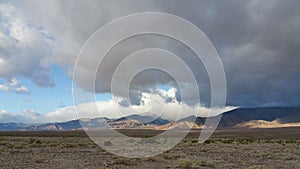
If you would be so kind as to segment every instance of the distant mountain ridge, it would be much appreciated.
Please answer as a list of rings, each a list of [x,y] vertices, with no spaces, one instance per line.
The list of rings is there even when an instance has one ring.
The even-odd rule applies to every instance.
[[[285,108],[281,107],[272,107],[268,108],[240,108],[236,109],[223,113],[222,118],[219,123],[219,127],[233,127],[240,123],[243,123],[249,121],[257,120],[261,120],[270,122],[275,120],[284,119],[286,119],[284,123],[299,122],[300,122],[300,107],[289,107]],[[291,117],[298,117],[298,119],[296,118],[292,118],[291,120]]]
[[[99,129],[107,127],[108,123],[110,128],[152,128],[156,126],[168,124],[170,121],[161,118],[157,118],[150,116],[130,115],[130,116],[118,118],[119,119],[99,118],[89,119],[87,118],[78,120],[74,120],[65,122],[57,122],[41,124],[34,124],[12,123],[0,123],[0,131],[24,130],[26,131],[57,130],[81,130],[84,128],[82,127],[89,129]]]
[[[187,127],[200,128],[204,127],[204,125],[206,118],[200,117],[191,116],[178,120],[176,123],[165,119],[160,118],[156,118],[152,116],[143,116],[134,114],[129,116],[116,119],[101,118],[89,119],[85,119],[75,120],[64,122],[59,122],[40,124],[7,123],[0,123],[0,131],[26,130],[27,131],[52,130],[83,130],[82,126],[88,129],[100,129],[106,127],[108,123],[110,128],[115,128],[121,129],[132,128],[145,128],[150,129],[165,130],[169,128],[179,127]],[[285,108],[281,107],[272,107],[268,108],[239,108],[223,113],[222,117],[219,123],[219,128],[265,128],[297,126],[298,124],[300,127],[300,107],[289,107]]]
[[[11,131],[24,129],[29,126],[28,124],[20,123],[10,122],[6,122],[8,123],[0,123],[0,131]]]

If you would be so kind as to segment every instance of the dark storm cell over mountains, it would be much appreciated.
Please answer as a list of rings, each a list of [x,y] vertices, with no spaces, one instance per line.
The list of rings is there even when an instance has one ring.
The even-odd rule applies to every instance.
[[[300,95],[300,80],[299,76],[300,70],[300,52],[298,48],[300,45],[300,35],[297,30],[300,30],[300,25],[299,21],[300,13],[300,3],[297,1],[236,1],[230,1],[225,2],[213,1],[191,1],[191,3],[175,2],[175,6],[168,6],[164,3],[158,3],[153,5],[164,11],[187,19],[204,31],[212,41],[219,53],[224,66],[227,79],[228,87],[227,104],[235,106],[244,106],[248,107],[257,106],[282,106],[299,105]],[[205,105],[209,105],[210,99],[210,92],[207,92],[210,88],[208,77],[203,65],[196,60],[192,53],[181,44],[176,43],[169,40],[167,45],[159,44],[162,46],[178,54],[189,66],[194,71],[200,87],[201,100]],[[148,85],[152,85],[151,80],[157,78],[156,73],[152,76],[148,75]],[[148,46],[152,43],[145,39],[140,42],[148,42],[143,46]],[[120,44],[119,48],[126,48],[129,44]],[[153,41],[162,43],[162,40],[152,40]],[[146,85],[142,81],[140,85]],[[129,43],[134,46],[134,42]]]
[[[263,1],[259,0],[248,1],[230,0],[221,2],[217,0],[208,1],[200,0],[180,1],[169,0],[165,1],[156,0],[152,1],[117,1],[113,0],[108,2],[98,1],[71,1],[36,2],[32,5],[30,1],[26,2],[12,1],[25,17],[29,18],[33,23],[37,22],[62,41],[64,47],[55,61],[64,65],[69,65],[71,72],[80,48],[88,37],[96,30],[110,21],[119,17],[137,12],[154,11],[170,13],[186,19],[201,29],[211,40],[219,54],[224,66],[228,85],[227,100],[227,106],[251,107],[260,106],[288,106],[299,105],[300,95],[300,52],[299,48],[300,44],[300,24],[299,20],[300,14],[300,0],[267,0]],[[207,106],[210,102],[210,93],[206,91],[210,85],[205,71],[201,69],[196,76],[200,86],[201,102]],[[189,52],[180,54],[182,47],[174,45],[173,50],[176,54],[189,55],[186,59],[191,69],[198,70],[202,65],[192,59]],[[3,71],[0,67],[0,77],[8,77],[14,75],[23,75],[24,73],[16,71]],[[45,72],[42,77],[46,79],[52,76],[39,65],[33,72]],[[149,82],[148,86],[153,86],[152,79],[158,78],[155,74],[147,76]],[[103,83],[103,86],[99,86],[99,93],[108,91],[108,85]],[[45,12],[47,7],[46,3],[50,3],[55,12]],[[35,83],[42,76],[28,77]],[[129,44],[123,43],[118,47],[129,49]],[[119,60],[112,60],[109,65],[117,65]],[[135,83],[136,88],[143,86],[145,82]],[[84,87],[84,78],[77,82]],[[109,77],[111,70],[103,74]],[[167,43],[160,46],[170,48]],[[67,29],[69,36],[64,36]],[[37,10],[31,10],[34,5]]]

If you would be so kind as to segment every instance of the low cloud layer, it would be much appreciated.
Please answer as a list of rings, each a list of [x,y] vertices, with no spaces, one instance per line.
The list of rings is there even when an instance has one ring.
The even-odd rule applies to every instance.
[[[34,110],[23,109],[21,114],[17,113],[8,112],[4,110],[0,110],[0,122],[13,122],[34,123],[57,122],[63,122],[77,119],[90,118],[104,117],[111,118],[118,118],[128,116],[134,114],[153,116],[153,120],[159,117],[170,120],[176,120],[186,117],[194,115],[203,117],[212,116],[234,109],[234,107],[227,107],[220,109],[210,109],[200,105],[195,106],[191,106],[187,104],[182,104],[177,101],[175,95],[176,89],[173,88],[167,91],[162,90],[158,90],[153,93],[143,93],[142,102],[144,102],[139,105],[124,106],[118,103],[122,100],[122,98],[114,100],[103,101],[99,101],[94,103],[84,103],[79,105],[75,107],[68,107],[60,108],[52,112],[44,114],[40,114]],[[163,101],[164,104],[154,104],[158,101]],[[121,106],[118,108],[115,106],[117,105]],[[98,108],[95,110],[94,105]],[[162,110],[161,105],[164,105]]]

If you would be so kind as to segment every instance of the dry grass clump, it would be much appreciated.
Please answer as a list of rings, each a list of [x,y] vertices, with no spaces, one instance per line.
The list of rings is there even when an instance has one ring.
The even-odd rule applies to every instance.
[[[179,162],[179,166],[184,169],[191,169],[193,164],[195,163],[195,161],[188,159],[180,159]]]
[[[32,158],[32,161],[36,163],[45,163],[47,159],[45,158],[47,157],[41,156],[36,156]]]
[[[28,142],[29,142],[30,147],[42,147],[43,145],[42,146],[42,141],[32,138],[30,138]]]
[[[204,166],[212,168],[215,168],[216,167],[214,163],[206,161],[207,160],[201,160],[199,163],[200,166]]]
[[[246,169],[268,169],[268,168],[262,165],[252,165],[254,166],[250,166]]]
[[[161,155],[166,159],[170,160],[179,159],[181,156],[181,154],[177,152],[166,152],[163,154]]]
[[[199,162],[193,161],[195,160],[185,159],[180,159],[179,162],[179,167],[185,169],[197,169],[205,167],[214,168],[216,167],[215,164],[205,161],[207,160],[202,160]]]
[[[15,149],[23,149],[25,147],[23,145],[19,144],[15,144],[15,146],[14,144],[12,148]]]
[[[112,146],[113,145],[111,141],[104,141],[104,146]]]
[[[203,143],[206,144],[211,144],[215,143],[215,140],[207,140]]]
[[[121,157],[117,157],[115,160],[115,164],[119,164],[131,166],[137,165],[137,160],[136,159],[132,159]]]

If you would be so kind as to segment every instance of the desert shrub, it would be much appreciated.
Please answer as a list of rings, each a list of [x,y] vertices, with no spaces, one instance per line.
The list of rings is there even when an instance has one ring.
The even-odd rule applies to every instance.
[[[134,143],[136,141],[133,139],[131,139],[126,141],[129,143]]]
[[[65,143],[61,146],[64,148],[71,148],[76,147],[76,145],[71,143]]]
[[[137,160],[135,159],[129,159],[121,157],[120,157],[115,160],[115,164],[132,165],[137,165]]]
[[[32,162],[33,161],[36,163],[45,163],[46,161],[46,157],[42,156],[36,156],[32,158]]]
[[[140,143],[143,144],[148,144],[159,143],[155,140],[157,139],[153,137],[149,137],[151,138],[141,139]]]
[[[59,145],[56,143],[49,143],[50,148],[51,147],[55,147]]]
[[[285,157],[284,158],[285,162],[286,161],[294,160],[297,159],[291,156],[287,156]]]
[[[3,137],[0,137],[0,141],[6,141],[7,139]]]
[[[154,157],[148,157],[144,159],[144,161],[148,161],[153,162],[160,161]]]
[[[9,143],[5,145],[7,146],[5,147],[9,148],[13,148],[15,146],[13,144]]]
[[[212,168],[215,168],[215,164],[211,163],[212,162],[208,162],[205,160],[201,160],[199,163],[200,166],[204,166]]]
[[[232,139],[222,139],[221,142],[225,144],[231,144],[235,141]]]
[[[188,143],[190,141],[186,139],[185,140],[184,138],[183,143]]]
[[[193,169],[200,169],[201,167],[198,163],[194,162],[191,166],[190,168]]]
[[[266,140],[265,143],[274,143],[274,141],[272,140]]]
[[[0,157],[3,157],[9,155],[10,153],[10,152],[4,149],[3,150],[0,146]],[[1,158],[0,159],[1,162]]]
[[[239,144],[249,144],[254,142],[254,140],[252,139],[238,139],[235,141]]]
[[[40,144],[34,143],[29,146],[31,147],[42,147],[42,145]]]
[[[267,167],[260,165],[252,165],[254,166],[250,166],[246,169],[269,169]]]
[[[111,146],[114,145],[110,142],[112,141],[104,141],[104,146]]]
[[[256,155],[259,157],[267,157],[269,154],[269,152],[267,151],[261,151]]]
[[[198,140],[193,140],[190,142],[194,143],[198,143]]]
[[[35,140],[36,145],[37,144],[41,144],[42,142],[39,140]]]
[[[184,169],[191,169],[193,164],[196,163],[192,160],[188,159],[180,159],[179,162],[179,166]]]
[[[168,153],[164,153],[163,156],[165,159],[176,159],[180,158],[180,154],[179,153],[171,152],[166,152]]]
[[[296,139],[289,139],[291,140],[286,140],[285,143],[289,144],[293,144],[298,143]]]
[[[211,144],[216,142],[213,140],[207,140],[203,143],[206,144]]]
[[[214,168],[215,168],[215,164],[205,161],[207,160],[202,160],[199,162],[195,162],[194,160],[186,159],[180,159],[179,162],[179,167],[185,169],[197,169],[205,167]]]
[[[81,147],[87,147],[88,145],[87,144],[82,142],[78,142],[77,145]]]
[[[4,142],[0,142],[0,145],[5,146],[7,146],[9,143],[6,141],[2,141]]]
[[[16,144],[11,148],[18,149],[23,149],[24,147],[24,146],[20,144]]]
[[[35,139],[34,138],[30,138],[29,140],[29,144],[31,144],[35,143]]]

